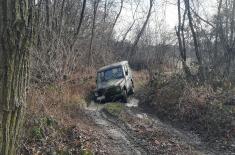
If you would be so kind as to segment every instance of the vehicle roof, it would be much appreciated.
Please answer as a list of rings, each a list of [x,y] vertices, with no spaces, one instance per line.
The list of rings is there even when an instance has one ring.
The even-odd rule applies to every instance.
[[[128,64],[128,61],[122,61],[120,62],[114,63],[100,68],[98,71],[99,72],[103,71],[107,69],[119,66],[123,65]]]

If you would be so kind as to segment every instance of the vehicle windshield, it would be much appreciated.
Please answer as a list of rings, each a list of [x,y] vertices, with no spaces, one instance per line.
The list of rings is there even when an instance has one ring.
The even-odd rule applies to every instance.
[[[98,74],[97,81],[99,82],[103,82],[112,80],[116,79],[120,79],[124,77],[122,66],[118,66],[118,67],[111,68],[103,71],[102,72],[98,72]]]

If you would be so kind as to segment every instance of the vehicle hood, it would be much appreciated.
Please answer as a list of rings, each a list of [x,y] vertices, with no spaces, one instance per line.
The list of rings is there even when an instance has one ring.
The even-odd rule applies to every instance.
[[[118,85],[122,86],[124,84],[124,80],[126,79],[123,78],[121,79],[112,80],[105,82],[97,83],[97,90],[100,89],[104,89],[114,86],[120,86]]]

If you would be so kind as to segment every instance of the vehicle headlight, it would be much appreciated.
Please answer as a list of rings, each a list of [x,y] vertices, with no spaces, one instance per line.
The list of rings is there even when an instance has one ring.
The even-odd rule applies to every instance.
[[[98,92],[95,92],[95,96],[97,97],[98,96]]]

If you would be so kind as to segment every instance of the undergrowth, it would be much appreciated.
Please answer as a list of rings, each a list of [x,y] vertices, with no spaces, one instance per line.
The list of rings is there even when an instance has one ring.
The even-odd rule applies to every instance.
[[[198,133],[207,140],[211,141],[220,139],[226,144],[230,144],[234,142],[235,134],[235,128],[234,124],[235,116],[235,107],[227,104],[235,95],[235,89],[229,89],[219,88],[215,89],[210,85],[196,85],[192,83],[187,82],[184,78],[178,75],[174,75],[173,77],[167,78],[163,76],[154,81],[151,82],[149,86],[148,91],[145,91],[141,101],[142,101],[142,106],[150,105],[155,113],[160,117],[164,119],[182,124],[187,124],[187,126],[190,126],[190,130],[192,130]]]
[[[28,128],[25,133],[24,141],[20,151],[22,155],[33,154],[46,154],[67,155],[87,154],[88,150],[86,151],[84,150],[79,128],[75,126],[67,126],[67,127],[62,124],[59,123],[55,118],[47,116],[31,116],[27,121],[24,126]]]
[[[45,154],[70,155],[75,155],[79,154],[84,155],[88,155],[92,154],[89,148],[85,147],[83,144],[84,139],[80,137],[82,134],[79,127],[77,126],[78,120],[81,120],[83,116],[82,108],[86,106],[89,101],[89,96],[90,92],[94,89],[95,79],[91,76],[83,77],[75,76],[62,81],[58,82],[41,86],[37,84],[32,86],[29,92],[27,97],[27,101],[28,105],[26,115],[26,122],[24,125],[24,132],[23,140],[20,152],[22,155],[33,154]]]

